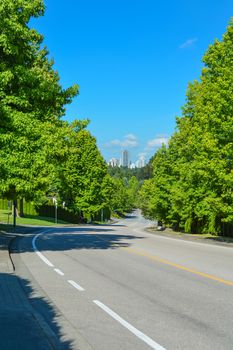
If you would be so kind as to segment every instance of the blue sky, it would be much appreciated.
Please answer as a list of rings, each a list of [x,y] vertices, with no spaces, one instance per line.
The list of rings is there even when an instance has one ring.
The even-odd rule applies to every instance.
[[[31,25],[44,35],[44,41],[55,61],[54,67],[59,73],[64,88],[76,83],[80,85],[80,94],[67,109],[66,120],[90,118],[91,122],[88,128],[97,139],[98,146],[106,160],[120,156],[121,149],[128,149],[134,162],[140,153],[145,153],[148,160],[160,145],[173,133],[175,128],[175,117],[181,114],[181,106],[184,104],[187,84],[200,76],[202,66],[201,59],[207,48],[217,38],[221,38],[233,13],[233,0],[212,1],[208,0],[185,1],[127,0],[110,1],[106,0],[55,0],[45,0],[46,8],[45,16],[32,21]]]

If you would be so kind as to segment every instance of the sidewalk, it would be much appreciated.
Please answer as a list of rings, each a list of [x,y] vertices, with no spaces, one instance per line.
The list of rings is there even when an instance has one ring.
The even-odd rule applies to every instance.
[[[8,246],[10,242],[15,236],[12,234],[4,233],[6,234],[1,233],[1,230],[0,232],[0,273],[12,273],[13,271],[13,266],[9,257]]]
[[[8,247],[11,241],[16,236],[12,233],[4,233],[0,232],[0,350],[16,350],[20,349],[27,350],[44,350],[57,349],[52,340],[46,334],[45,329],[46,325],[43,326],[43,320],[40,321],[38,315],[30,304],[20,284],[19,279],[14,273],[13,266],[9,256]]]

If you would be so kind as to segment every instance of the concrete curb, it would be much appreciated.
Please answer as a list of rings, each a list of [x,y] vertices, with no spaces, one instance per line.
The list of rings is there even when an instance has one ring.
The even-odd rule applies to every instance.
[[[0,232],[0,246],[1,244],[0,259],[1,262],[0,267],[0,272],[6,272],[13,273],[14,271],[14,265],[12,260],[10,256],[9,249],[10,246],[12,241],[15,239],[15,236],[11,236],[12,234],[5,232]],[[4,270],[4,264],[6,268]]]

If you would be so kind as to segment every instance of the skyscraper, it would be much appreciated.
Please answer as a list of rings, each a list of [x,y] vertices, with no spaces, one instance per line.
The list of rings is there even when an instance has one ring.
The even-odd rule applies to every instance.
[[[145,157],[146,156],[142,155],[140,157],[136,162],[136,166],[137,168],[141,168],[145,166],[146,162],[145,161]]]
[[[119,166],[119,160],[115,158],[114,158],[110,159],[110,161],[108,163],[109,166],[115,167]]]
[[[124,167],[128,167],[129,165],[129,152],[127,150],[123,150],[122,153],[122,158],[121,165]]]

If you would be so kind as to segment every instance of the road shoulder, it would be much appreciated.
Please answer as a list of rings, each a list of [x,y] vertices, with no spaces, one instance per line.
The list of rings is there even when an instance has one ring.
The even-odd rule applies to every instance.
[[[151,234],[163,237],[167,237],[179,240],[189,241],[202,243],[209,244],[224,246],[226,247],[233,248],[233,238],[229,237],[215,236],[205,235],[191,234],[179,232],[177,232],[169,228],[164,229],[166,230],[161,231],[157,230],[155,226],[152,225],[145,228],[144,231]]]

